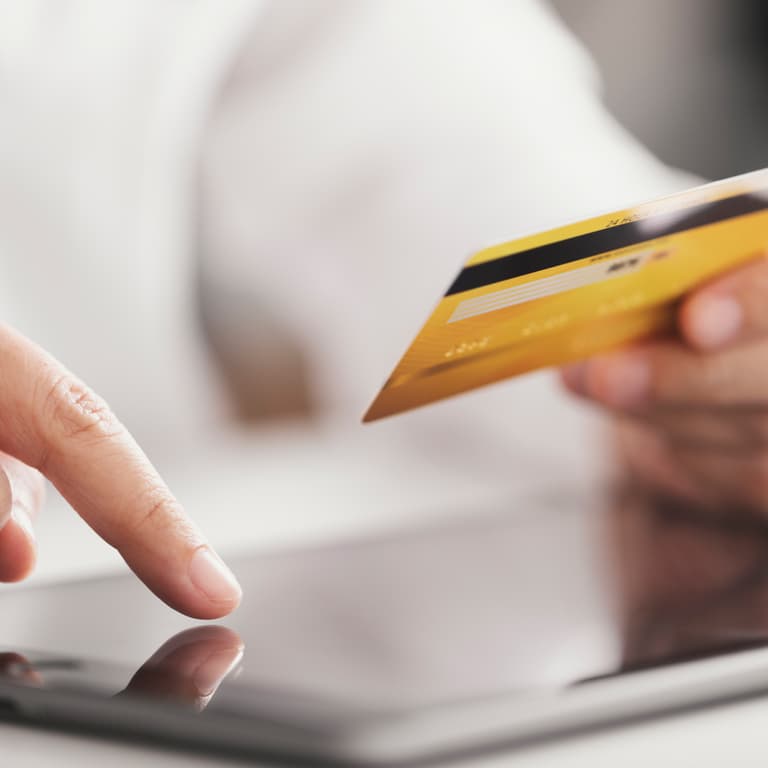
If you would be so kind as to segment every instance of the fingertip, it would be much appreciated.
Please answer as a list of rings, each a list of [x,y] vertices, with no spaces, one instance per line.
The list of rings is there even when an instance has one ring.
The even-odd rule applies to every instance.
[[[197,600],[194,604],[189,607],[180,609],[185,615],[195,619],[207,621],[218,620],[227,617],[239,607],[240,601],[240,597],[234,600],[226,602],[215,602],[208,600]]]
[[[14,507],[10,520],[0,530],[0,582],[13,583],[23,580],[33,571],[37,558],[37,546],[31,521],[25,511]]]
[[[744,319],[743,309],[736,298],[728,294],[706,291],[694,295],[680,307],[679,326],[684,339],[694,348],[704,351],[718,349],[737,339],[743,329]]]
[[[0,530],[2,530],[11,519],[12,514],[13,492],[9,475],[4,468],[0,467]]]
[[[129,567],[157,596],[173,609],[193,618],[206,620],[222,618],[238,608],[242,595],[242,590],[235,576],[208,544],[196,526],[183,513],[178,513],[169,528],[159,531],[160,535],[149,535],[123,537],[118,548]]]
[[[4,465],[0,467],[0,582],[11,583],[20,581],[27,577],[35,567],[37,558],[37,544],[31,516],[36,513],[42,494],[42,483],[39,475],[27,467],[3,453],[2,458]]]
[[[586,392],[586,377],[588,364],[585,360],[564,366],[559,369],[560,378],[563,384],[568,390],[574,394],[583,396]]]
[[[190,561],[188,571],[190,580],[201,596],[207,601],[206,618],[219,618],[232,612],[240,603],[242,596],[242,590],[236,578],[232,572],[215,552],[207,546],[200,546],[194,553]]]

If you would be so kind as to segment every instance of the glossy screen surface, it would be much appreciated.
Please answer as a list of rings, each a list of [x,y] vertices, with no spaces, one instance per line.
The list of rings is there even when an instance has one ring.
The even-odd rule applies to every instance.
[[[244,603],[234,615],[218,625],[195,623],[168,609],[131,576],[0,592],[0,670],[19,685],[91,691],[102,696],[148,696],[205,717],[212,712],[308,720],[405,709],[499,694],[524,697],[534,691],[560,688],[627,671],[763,645],[768,639],[768,534],[760,521],[736,516],[705,517],[623,495],[601,498],[564,495],[535,499],[523,507],[468,511],[439,526],[329,546],[255,554],[232,561],[244,588]]]

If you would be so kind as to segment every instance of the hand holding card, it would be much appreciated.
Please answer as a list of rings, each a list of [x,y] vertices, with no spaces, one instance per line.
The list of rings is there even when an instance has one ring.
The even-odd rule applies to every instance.
[[[470,258],[426,323],[363,418],[369,422],[538,368],[578,361],[627,343],[674,331],[676,303],[688,292],[762,253],[768,240],[768,169],[697,188],[636,207],[485,249]]]
[[[601,355],[563,370],[563,379],[571,391],[608,409],[613,417],[619,457],[627,471],[646,486],[695,502],[698,506],[735,513],[742,512],[765,514],[768,510],[768,300],[768,260],[764,256],[705,284],[685,299],[677,313],[679,338],[643,342],[616,353]]]

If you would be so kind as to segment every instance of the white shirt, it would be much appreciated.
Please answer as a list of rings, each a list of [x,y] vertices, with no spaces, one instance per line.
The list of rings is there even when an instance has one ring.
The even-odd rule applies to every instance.
[[[595,420],[560,392],[546,373],[528,376],[369,427],[359,426],[360,416],[466,255],[481,246],[679,189],[689,181],[649,156],[600,106],[598,78],[587,56],[551,12],[534,0],[351,0],[248,2],[239,0],[29,1],[0,3],[0,305],[3,318],[52,352],[106,397],[205,527],[225,515],[247,516],[250,534],[232,523],[213,537],[225,545],[297,532],[310,536],[324,519],[335,533],[359,521],[414,519],[419,511],[515,492],[594,470]],[[240,330],[255,337],[274,325],[306,351],[314,399],[322,415],[320,427],[241,431],[229,421],[226,395],[199,326],[198,268],[222,296],[233,286],[252,294],[255,316],[269,322]],[[40,543],[51,563],[67,521]],[[94,542],[88,557],[106,557]]]

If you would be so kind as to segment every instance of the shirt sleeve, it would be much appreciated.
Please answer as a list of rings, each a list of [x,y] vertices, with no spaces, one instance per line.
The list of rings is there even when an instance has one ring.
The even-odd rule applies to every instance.
[[[661,164],[606,112],[600,100],[600,80],[588,55],[552,13],[538,2],[464,2],[453,0],[394,1],[322,4],[322,13],[306,11],[311,4],[274,4],[251,32],[213,111],[203,146],[201,170],[202,254],[212,305],[218,302],[220,322],[232,294],[252,296],[251,353],[266,368],[292,370],[286,350],[304,355],[313,398],[328,420],[353,426],[467,253],[486,245],[687,187],[693,180]],[[562,414],[561,431],[582,421],[581,412],[542,377],[526,377],[404,418],[401,429],[442,435],[446,419],[486,444],[509,441],[510,423],[497,417],[504,408],[525,437],[526,450],[552,455],[578,441],[557,436],[540,418],[549,409]]]

